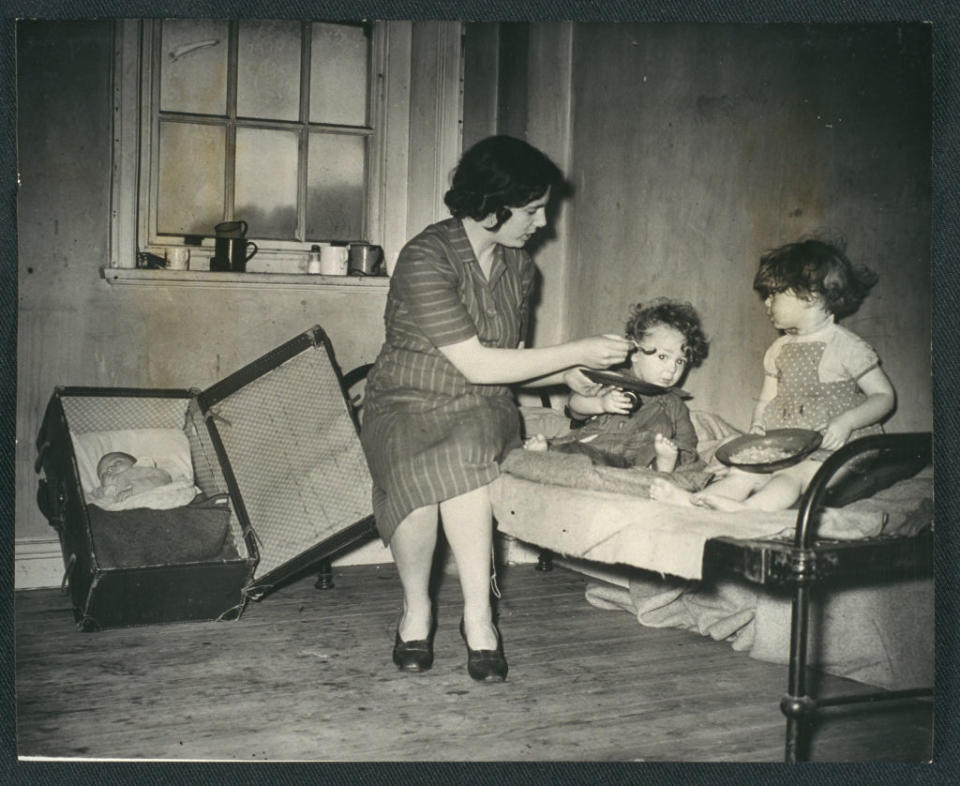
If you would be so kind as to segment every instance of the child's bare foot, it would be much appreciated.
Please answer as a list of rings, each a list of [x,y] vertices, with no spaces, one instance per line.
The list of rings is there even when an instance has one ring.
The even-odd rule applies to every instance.
[[[543,452],[548,449],[547,438],[542,434],[537,434],[526,439],[523,444],[524,449],[539,452]]]
[[[650,488],[650,497],[656,500],[674,504],[689,506],[693,505],[690,492],[684,490],[663,478],[654,478],[651,483]]]
[[[676,443],[659,433],[655,434],[655,442],[654,446],[656,455],[655,466],[658,471],[668,473],[673,472],[676,466],[679,452]]]
[[[744,510],[748,507],[741,501],[720,495],[703,492],[692,495],[691,503],[695,505],[721,511],[734,512]]]

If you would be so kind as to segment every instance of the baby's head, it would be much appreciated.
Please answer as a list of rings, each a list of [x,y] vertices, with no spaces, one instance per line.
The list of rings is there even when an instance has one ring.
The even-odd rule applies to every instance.
[[[638,349],[631,357],[631,368],[636,377],[650,383],[668,387],[678,383],[688,367],[698,366],[708,355],[709,343],[703,331],[699,316],[691,304],[664,298],[657,298],[649,303],[633,305],[625,329],[626,336],[636,342]]]
[[[97,467],[97,473],[101,486],[105,486],[108,480],[115,477],[118,474],[132,467],[136,464],[136,458],[124,452],[115,451],[105,454],[99,461]]]
[[[852,263],[845,254],[841,243],[833,244],[817,239],[806,239],[776,248],[761,257],[759,269],[755,277],[753,287],[763,300],[782,292],[790,292],[803,300],[820,302],[824,310],[839,317],[854,313],[878,278],[874,272],[865,266]]]

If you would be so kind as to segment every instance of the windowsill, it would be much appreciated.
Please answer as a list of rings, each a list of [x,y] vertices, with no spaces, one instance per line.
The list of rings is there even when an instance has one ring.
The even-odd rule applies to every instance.
[[[178,286],[208,288],[244,288],[249,287],[265,289],[312,288],[363,291],[378,291],[388,287],[390,279],[386,276],[331,276],[307,274],[187,271],[161,269],[119,268],[105,267],[100,269],[103,277],[110,285],[161,286]]]

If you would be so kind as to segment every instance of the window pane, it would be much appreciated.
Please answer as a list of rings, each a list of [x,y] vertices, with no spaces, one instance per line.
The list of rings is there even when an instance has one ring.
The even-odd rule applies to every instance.
[[[241,21],[239,27],[237,116],[291,120],[299,119],[301,31],[300,24],[295,21]]]
[[[223,219],[225,132],[224,127],[183,123],[162,122],[160,127],[158,216],[158,232],[162,234],[199,234],[213,236],[215,224]]]
[[[266,238],[295,239],[297,223],[297,188],[298,138],[296,133],[272,130],[237,128],[235,204],[235,218],[248,221],[248,236]]]
[[[164,20],[162,24],[161,62],[161,110],[219,115],[225,115],[227,74],[228,26],[225,20]]]
[[[368,37],[363,26],[356,26],[314,23],[312,27],[310,102],[310,122],[362,126],[367,125],[368,45]]]
[[[358,240],[363,238],[365,166],[366,137],[314,133],[310,135],[308,163],[308,186],[306,232],[309,240]]]

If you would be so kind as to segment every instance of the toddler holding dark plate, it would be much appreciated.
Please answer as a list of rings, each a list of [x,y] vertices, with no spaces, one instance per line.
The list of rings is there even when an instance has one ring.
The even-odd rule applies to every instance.
[[[763,255],[754,282],[774,326],[784,334],[769,347],[764,358],[764,381],[752,420],[751,433],[764,434],[771,430],[788,428],[811,429],[822,433],[821,450],[794,465],[766,475],[733,469],[702,491],[692,494],[662,479],[654,480],[650,495],[660,500],[727,510],[750,508],[770,511],[790,508],[801,495],[826,456],[853,438],[881,432],[880,422],[894,409],[895,392],[872,347],[849,330],[835,323],[837,318],[855,312],[878,277],[869,269],[852,263],[840,248],[819,240],[809,239],[783,246]]]
[[[648,303],[632,305],[625,332],[637,348],[631,355],[629,372],[621,373],[584,371],[588,378],[605,383],[599,392],[591,396],[573,393],[568,400],[568,411],[577,427],[568,435],[549,441],[549,450],[589,455],[593,463],[606,466],[649,468],[670,474],[677,468],[700,469],[704,466],[697,453],[697,436],[684,400],[689,395],[676,387],[689,367],[697,365],[707,356],[708,342],[703,332],[698,314],[690,304],[661,298]],[[531,450],[547,450],[548,441],[539,434],[526,440],[524,447]]]

